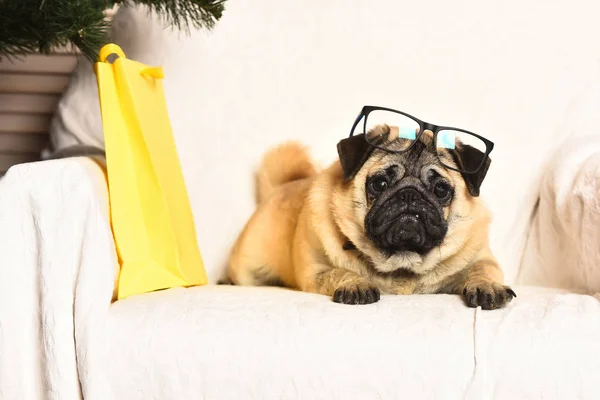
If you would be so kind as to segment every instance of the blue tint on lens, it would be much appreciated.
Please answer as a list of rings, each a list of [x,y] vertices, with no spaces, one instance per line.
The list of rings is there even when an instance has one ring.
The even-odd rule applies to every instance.
[[[399,137],[407,139],[415,140],[416,138],[416,130],[415,128],[405,127],[400,127]]]
[[[455,132],[451,131],[440,131],[439,133],[438,131],[437,142],[437,148],[455,149],[456,143],[456,136]]]

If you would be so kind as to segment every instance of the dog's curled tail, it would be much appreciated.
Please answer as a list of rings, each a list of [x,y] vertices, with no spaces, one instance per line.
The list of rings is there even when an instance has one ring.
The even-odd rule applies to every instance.
[[[258,170],[256,176],[257,192],[257,203],[260,204],[270,196],[277,187],[292,181],[307,178],[316,174],[317,170],[310,156],[307,148],[298,142],[291,141],[280,145],[272,149],[266,153]]]

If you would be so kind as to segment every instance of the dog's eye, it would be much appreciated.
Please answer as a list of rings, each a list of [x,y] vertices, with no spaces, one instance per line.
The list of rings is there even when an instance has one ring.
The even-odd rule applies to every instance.
[[[434,186],[433,192],[438,198],[442,199],[446,199],[450,193],[451,190],[446,183],[439,183]]]
[[[386,178],[382,176],[380,176],[372,179],[369,185],[370,191],[374,194],[379,194],[386,190],[388,187],[388,182]]]

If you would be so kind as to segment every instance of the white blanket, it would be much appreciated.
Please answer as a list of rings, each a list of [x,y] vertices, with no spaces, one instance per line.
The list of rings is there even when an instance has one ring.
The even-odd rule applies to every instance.
[[[85,385],[86,373],[96,355],[94,348],[102,342],[101,332],[95,328],[106,320],[117,265],[115,251],[108,219],[108,207],[105,180],[100,168],[90,160],[72,159],[24,165],[12,169],[0,181],[0,399],[76,399],[81,397],[80,379]]]
[[[592,294],[600,291],[600,115],[600,73],[572,106],[575,111],[565,123],[565,129],[569,138],[550,159],[542,177],[537,211],[533,216],[531,229],[518,280],[519,284],[531,284],[568,289],[586,290]]]
[[[595,297],[550,290],[516,287],[518,296],[505,311],[469,310],[458,296],[386,296],[377,304],[357,307],[337,305],[324,296],[268,288],[206,287],[171,290],[133,297],[110,305],[117,264],[108,219],[105,181],[100,169],[89,160],[73,159],[18,166],[0,181],[0,399],[8,399],[90,399],[227,399],[414,398],[531,399],[600,398],[600,339],[600,302]]]

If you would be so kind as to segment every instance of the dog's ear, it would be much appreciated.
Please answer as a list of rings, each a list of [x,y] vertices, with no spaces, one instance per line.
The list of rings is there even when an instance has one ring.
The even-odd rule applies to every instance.
[[[342,140],[338,143],[337,147],[339,158],[344,174],[344,180],[350,180],[355,176],[367,160],[375,148],[367,142],[364,134],[358,134]]]
[[[480,196],[480,188],[489,168],[491,161],[490,157],[470,145],[460,144],[454,150],[450,151],[454,161],[459,168],[465,170],[474,170],[479,164],[483,156],[485,156],[485,160],[477,172],[473,173],[461,173],[462,176],[466,184],[470,194],[474,197]]]

